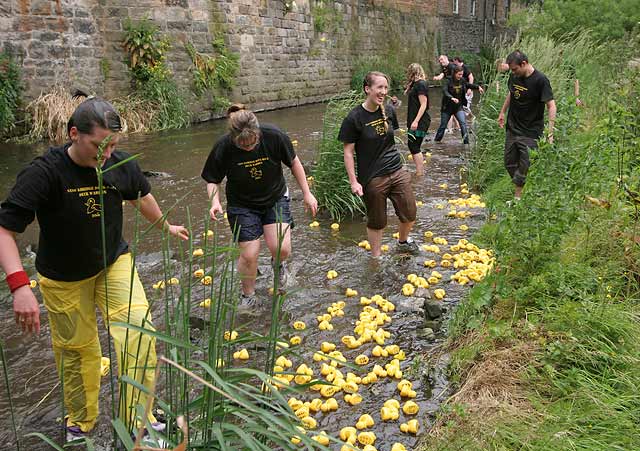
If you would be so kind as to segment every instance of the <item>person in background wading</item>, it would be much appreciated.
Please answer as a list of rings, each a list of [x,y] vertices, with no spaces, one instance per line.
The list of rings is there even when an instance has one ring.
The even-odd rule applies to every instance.
[[[459,123],[464,145],[469,143],[465,114],[463,110],[466,100],[466,91],[469,89],[479,90],[480,94],[484,92],[482,87],[465,81],[463,77],[463,67],[457,66],[453,70],[453,75],[443,87],[443,93],[441,111],[441,120],[434,141],[439,142],[442,140],[447,124],[452,116],[456,117]]]
[[[207,183],[207,192],[211,201],[210,216],[214,221],[223,211],[219,196],[221,183],[226,178],[227,217],[232,231],[237,238],[240,249],[238,268],[241,278],[242,291],[239,307],[250,308],[257,304],[255,293],[258,257],[261,245],[260,239],[263,235],[272,258],[272,263],[276,261],[280,238],[280,266],[273,271],[278,273],[280,288],[286,288],[291,281],[285,264],[291,252],[291,229],[294,225],[290,210],[290,198],[281,164],[288,166],[303,193],[305,207],[315,216],[318,208],[317,202],[309,188],[304,168],[296,155],[291,141],[285,133],[273,125],[259,123],[255,114],[241,105],[232,105],[227,111],[229,131],[215,143],[202,171],[202,177]]]
[[[506,125],[506,133],[504,158],[505,166],[515,186],[514,200],[520,200],[530,163],[528,150],[537,148],[537,141],[542,136],[544,129],[544,117],[545,105],[548,110],[548,127],[547,142],[553,143],[553,133],[556,115],[556,107],[550,82],[544,74],[538,71],[530,64],[526,55],[517,49],[507,57],[506,61],[511,71],[508,83],[508,92],[498,117],[498,124],[502,129],[505,125],[505,114],[508,110]]]
[[[385,106],[385,110],[389,119],[394,130],[399,130],[399,124],[397,116],[397,110],[401,105],[402,102],[395,96],[391,96]]]
[[[424,176],[424,159],[421,150],[421,146],[424,139],[428,132],[431,120],[428,110],[429,106],[428,87],[425,78],[425,74],[422,66],[416,63],[411,63],[407,69],[407,92],[408,96],[407,123],[408,147],[411,153],[416,166],[416,176]]]
[[[123,201],[129,201],[150,222],[158,225],[174,236],[187,240],[189,234],[183,226],[168,224],[151,192],[151,188],[135,160],[113,167],[129,158],[128,154],[116,150],[121,124],[119,115],[111,104],[99,98],[91,98],[79,104],[69,120],[67,128],[70,142],[60,147],[51,148],[42,156],[36,158],[18,174],[16,183],[0,208],[0,265],[5,272],[12,295],[16,323],[26,333],[40,333],[40,313],[38,303],[29,285],[29,279],[22,266],[14,235],[21,232],[37,217],[41,229],[36,260],[40,289],[48,315],[56,364],[64,386],[67,441],[78,439],[94,428],[97,418],[102,356],[96,321],[96,306],[100,309],[105,323],[124,322],[154,332],[146,297],[126,242],[122,239]],[[118,376],[126,375],[151,390],[153,386],[156,362],[155,338],[133,329],[111,326],[109,331],[113,340],[118,361]],[[146,404],[146,395],[129,384],[123,384],[127,393],[120,397],[119,416],[130,428],[137,427],[135,406]],[[105,170],[102,205],[96,170],[97,166]],[[104,214],[105,225],[106,269],[103,262],[101,218]],[[165,425],[151,415],[147,419],[155,430],[163,430]],[[99,161],[99,145],[110,138]]]
[[[454,64],[463,68],[463,73],[462,78],[469,84],[475,84],[475,80],[474,75],[464,63],[464,61],[461,56],[456,56],[453,60]],[[472,116],[471,110],[473,95],[473,91],[470,87],[466,92],[466,103],[463,107],[463,111],[468,115]]]
[[[387,222],[387,199],[391,200],[400,221],[398,251],[414,253],[418,251],[417,245],[409,236],[416,218],[416,205],[412,187],[410,174],[404,169],[400,155],[395,145],[393,129],[389,125],[389,120],[383,106],[388,90],[389,81],[385,74],[378,72],[368,72],[363,81],[363,89],[366,95],[365,102],[351,110],[342,123],[338,139],[344,143],[344,162],[353,193],[363,197],[368,217],[367,226],[367,233],[373,257],[381,256],[381,244],[383,232]]]

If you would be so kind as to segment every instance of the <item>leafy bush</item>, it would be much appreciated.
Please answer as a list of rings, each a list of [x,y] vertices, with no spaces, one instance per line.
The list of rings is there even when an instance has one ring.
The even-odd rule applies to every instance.
[[[183,97],[174,80],[171,72],[166,65],[166,53],[170,46],[169,41],[165,38],[159,37],[159,28],[148,19],[144,19],[136,23],[129,21],[125,24],[125,34],[123,46],[129,57],[128,61],[135,90],[132,97],[154,112],[153,121],[149,128],[156,130],[185,127],[190,124],[190,115]]]
[[[404,84],[406,76],[405,69],[407,68],[395,57],[363,57],[356,59],[353,68],[351,82],[351,89],[358,92],[362,92],[362,85],[365,75],[371,71],[378,71],[387,75],[390,79],[389,92],[400,92],[404,90]]]
[[[15,126],[16,116],[21,99],[22,87],[19,69],[9,54],[3,51],[0,55],[0,137],[6,136]]]

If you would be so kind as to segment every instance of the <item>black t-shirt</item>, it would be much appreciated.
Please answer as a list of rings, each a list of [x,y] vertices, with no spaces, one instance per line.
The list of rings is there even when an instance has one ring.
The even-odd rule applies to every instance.
[[[456,64],[452,62],[450,62],[445,66],[441,66],[441,71],[444,75],[446,79],[447,78],[453,76],[453,72],[456,66]]]
[[[428,86],[425,80],[419,80],[412,83],[408,93],[407,114],[407,127],[410,128],[412,123],[416,117],[420,107],[419,95],[423,95],[427,97],[427,108],[421,118],[418,125],[418,130],[427,132],[430,124],[430,116],[428,112],[429,105]]]
[[[100,193],[95,169],[77,166],[68,155],[69,143],[64,146],[50,149],[42,156],[36,158],[18,175],[16,184],[0,209],[0,225],[14,232],[21,233],[37,217],[40,227],[40,234],[36,260],[36,267],[39,273],[53,280],[66,281],[78,281],[95,275],[103,269],[101,226],[100,216],[104,211],[106,240],[107,264],[111,264],[129,248],[122,237],[122,200],[134,200],[150,193],[150,185],[134,159],[104,174],[104,204],[100,205]],[[128,158],[129,154],[116,150],[103,166],[104,170]]]
[[[478,85],[466,82],[463,77],[460,81],[453,78],[449,78],[443,86],[443,93],[441,111],[454,114],[461,108],[467,104],[466,93],[467,89],[472,89],[476,90],[480,87]],[[459,100],[457,104],[450,99],[455,98]]]
[[[362,105],[357,105],[347,116],[342,123],[338,138],[342,143],[355,143],[356,164],[358,181],[364,187],[374,177],[392,173],[402,168],[402,161],[395,145],[393,129],[390,125],[385,133],[383,115],[379,108],[374,112],[367,111]]]
[[[544,128],[544,112],[546,102],[553,100],[553,92],[548,78],[541,72],[535,70],[529,77],[521,78],[516,77],[512,74],[509,78],[508,83],[510,94],[510,104],[507,119],[507,129],[517,135],[525,136],[537,139],[542,135]]]
[[[468,69],[466,65],[462,65],[463,72],[463,76],[462,77],[465,81],[469,82],[469,76],[471,75],[471,71]]]
[[[274,125],[265,124],[260,126],[261,137],[257,146],[252,151],[247,151],[236,146],[230,136],[226,134],[216,142],[206,162],[201,175],[206,182],[220,184],[226,176],[227,181],[225,190],[228,206],[262,209],[272,207],[280,197],[284,195],[287,189],[281,162],[290,168],[296,156],[292,143],[288,136]]]

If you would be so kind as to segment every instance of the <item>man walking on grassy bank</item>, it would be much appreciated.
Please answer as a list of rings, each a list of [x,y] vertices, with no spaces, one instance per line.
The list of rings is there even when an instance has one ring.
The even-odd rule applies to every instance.
[[[36,216],[41,230],[36,260],[41,292],[48,314],[55,360],[64,388],[67,440],[80,438],[94,427],[97,419],[102,357],[96,321],[96,306],[101,310],[105,323],[120,322],[153,331],[147,299],[122,234],[123,201],[130,201],[146,219],[182,239],[187,239],[188,233],[184,227],[170,224],[165,221],[148,182],[135,161],[128,161],[129,155],[115,150],[121,128],[119,115],[111,104],[94,97],[80,104],[69,119],[67,130],[71,142],[63,146],[49,149],[44,155],[36,158],[18,175],[16,184],[0,208],[0,267],[5,271],[13,302],[16,323],[26,333],[40,333],[40,310],[21,262],[14,234],[23,232]],[[149,389],[153,386],[156,361],[155,337],[132,329],[112,325],[109,330],[114,342],[120,376],[126,375]],[[119,416],[131,428],[135,427],[136,404],[145,405],[146,394],[129,384],[123,384]],[[150,414],[148,419],[154,429],[161,430],[164,426]],[[100,190],[96,168],[102,168],[104,187]],[[106,139],[110,140],[101,153],[99,149]],[[103,258],[103,237],[106,254]]]
[[[506,61],[511,72],[508,82],[509,91],[506,97],[498,118],[499,125],[503,129],[505,122],[505,112],[508,110],[504,160],[506,168],[515,186],[515,199],[519,200],[526,180],[526,176],[530,165],[529,150],[537,148],[537,140],[542,136],[544,128],[544,114],[545,104],[548,111],[549,119],[547,140],[553,144],[553,132],[556,114],[556,107],[550,82],[544,74],[538,71],[530,64],[526,55],[517,49],[509,55]]]

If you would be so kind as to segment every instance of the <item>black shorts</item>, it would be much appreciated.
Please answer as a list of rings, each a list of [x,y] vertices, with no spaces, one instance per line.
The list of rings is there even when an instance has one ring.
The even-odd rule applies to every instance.
[[[287,223],[293,228],[294,224],[290,209],[290,203],[288,195],[283,195],[272,207],[260,209],[232,206],[228,206],[227,211],[227,217],[232,231],[237,238],[238,242],[243,242],[257,240],[263,235],[264,231],[263,226],[266,225],[280,223]]]

